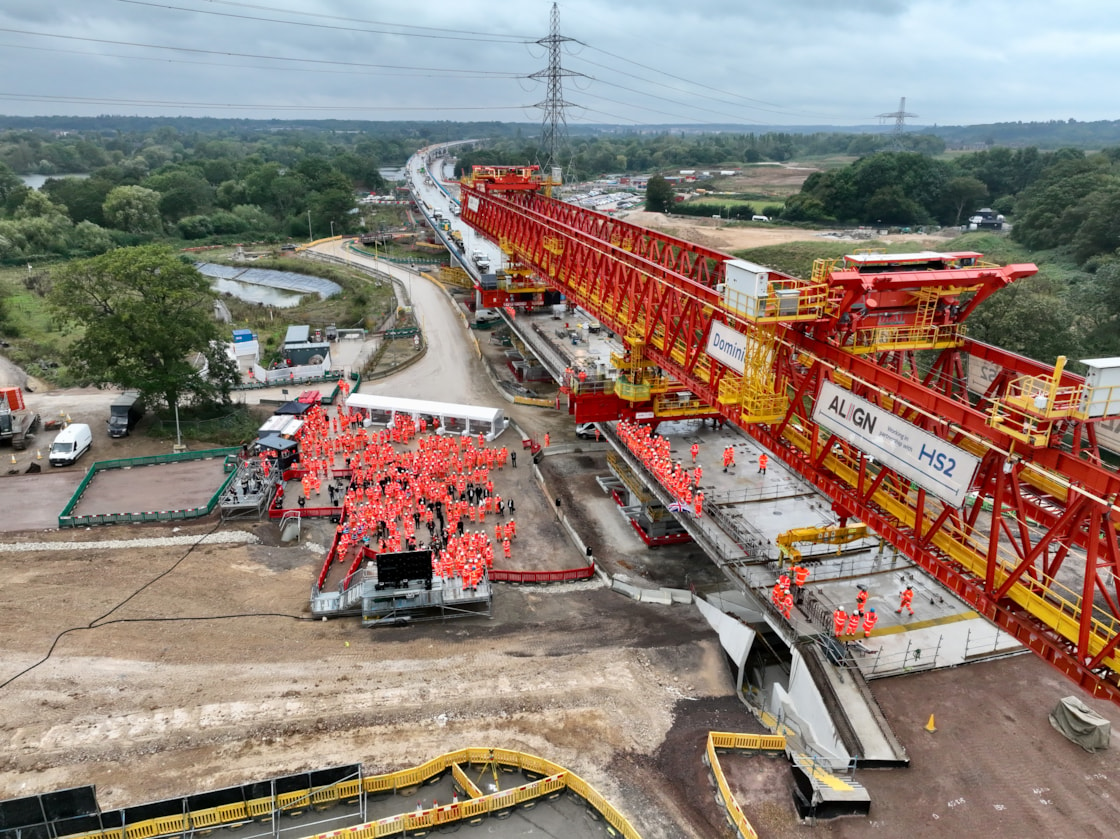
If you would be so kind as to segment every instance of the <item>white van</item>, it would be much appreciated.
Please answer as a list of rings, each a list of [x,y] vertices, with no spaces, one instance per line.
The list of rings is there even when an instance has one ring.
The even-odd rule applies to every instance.
[[[49,450],[49,463],[53,466],[63,466],[75,463],[92,446],[92,434],[89,424],[75,423],[67,426],[56,437]]]

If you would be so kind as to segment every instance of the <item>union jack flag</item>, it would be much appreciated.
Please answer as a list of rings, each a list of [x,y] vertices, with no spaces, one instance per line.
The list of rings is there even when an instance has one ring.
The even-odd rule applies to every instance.
[[[678,501],[674,501],[667,505],[667,510],[671,512],[687,512],[687,507],[682,503]]]

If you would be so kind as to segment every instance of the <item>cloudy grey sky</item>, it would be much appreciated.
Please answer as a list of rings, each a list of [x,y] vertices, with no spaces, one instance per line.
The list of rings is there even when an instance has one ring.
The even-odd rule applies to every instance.
[[[667,0],[565,0],[559,4],[561,34],[576,40],[563,46],[563,68],[578,75],[563,80],[569,123],[831,125],[873,124],[875,115],[896,110],[903,95],[916,124],[963,124],[1076,118],[1080,121],[1120,118],[1111,93],[1120,74],[1120,21],[1116,0]],[[490,120],[540,122],[544,85],[525,78],[548,67],[547,51],[533,42],[548,35],[550,0],[28,0],[2,0],[0,12],[0,113],[23,115],[205,115],[262,118],[314,118]]]

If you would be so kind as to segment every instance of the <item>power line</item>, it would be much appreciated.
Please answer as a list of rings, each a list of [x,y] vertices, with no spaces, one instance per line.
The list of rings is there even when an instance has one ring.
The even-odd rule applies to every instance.
[[[116,0],[119,2],[137,6],[144,6],[154,8],[257,22],[265,22],[316,29],[342,31],[354,33],[381,34],[442,40],[501,43],[516,43],[520,41],[509,38],[481,37],[420,32],[416,33],[354,27],[353,25],[339,25],[287,20],[226,12],[181,7],[164,3],[148,2],[148,0]],[[297,14],[293,12],[283,12],[289,14]],[[381,24],[395,26],[397,24]]]
[[[413,68],[390,65],[368,65],[383,68],[385,72],[361,73],[351,68],[335,70],[299,67],[284,67],[238,64],[206,61],[189,61],[171,58],[73,50],[28,45],[0,43],[0,49],[16,49],[100,58],[113,58],[126,60],[154,62],[202,67],[219,67],[264,70],[270,72],[292,72],[354,76],[358,75],[404,77],[439,78],[448,73],[458,78],[502,78],[517,79],[524,78],[524,74],[492,71],[463,71],[450,68]],[[268,60],[285,61],[289,59],[268,57]]]
[[[160,50],[193,54],[222,56],[332,66],[423,71],[459,75],[461,71],[454,68],[428,68],[341,61],[325,59],[297,58],[186,47],[94,38],[0,27],[0,32],[49,38]],[[502,78],[523,78],[522,74],[494,71],[473,71]]]
[[[449,32],[470,35],[479,35],[487,37],[512,39],[517,42],[533,42],[533,37],[526,35],[503,35],[499,33],[482,32],[453,28],[425,26],[355,18],[350,16],[340,16],[294,10],[289,10],[265,5],[237,2],[230,0],[204,0],[211,4],[253,9],[261,11],[268,11],[301,16],[308,16],[328,20],[339,20],[354,23],[359,23],[435,32]]]
[[[311,105],[287,104],[271,102],[267,104],[198,102],[166,100],[145,100],[117,99],[105,97],[83,97],[64,95],[32,94],[6,92],[0,91],[0,100],[28,102],[44,101],[71,104],[125,105],[135,107],[169,107],[293,111],[347,111],[428,111],[432,110],[447,111],[509,111],[532,107],[527,105],[505,105],[447,106],[432,104],[412,106],[392,105],[356,105],[351,102],[335,105]]]

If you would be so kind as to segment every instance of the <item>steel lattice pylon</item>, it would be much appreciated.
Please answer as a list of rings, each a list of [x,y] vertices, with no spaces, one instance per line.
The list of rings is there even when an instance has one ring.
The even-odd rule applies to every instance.
[[[961,324],[980,302],[1010,283],[1036,273],[1035,265],[993,266],[975,254],[954,254],[942,264],[924,264],[929,255],[914,254],[915,265],[863,273],[859,256],[818,269],[808,282],[770,271],[769,284],[781,291],[752,310],[728,303],[729,256],[547,197],[529,188],[492,178],[463,183],[463,219],[486,235],[509,244],[524,264],[591,314],[706,403],[753,436],[828,497],[842,520],[856,517],[975,609],[1092,693],[1120,702],[1120,475],[1100,462],[1092,418],[1076,408],[1089,393],[1084,378],[963,337]],[[867,402],[977,460],[976,471],[960,503],[947,501],[827,430],[813,418],[824,386]],[[751,344],[749,375],[737,375],[709,355],[705,348],[715,327],[733,329]],[[979,402],[970,401],[963,370],[973,363],[997,371]],[[619,400],[619,416],[633,416],[633,406]],[[759,382],[758,365],[770,364],[770,378]]]
[[[547,157],[541,165],[550,171],[552,166],[562,166],[559,156],[566,143],[567,130],[565,109],[573,104],[564,100],[562,78],[584,75],[563,69],[561,62],[561,49],[563,44],[574,40],[559,33],[559,6],[553,2],[550,17],[550,34],[536,42],[547,49],[549,59],[547,69],[531,74],[529,78],[546,82],[546,98],[535,106],[543,111],[541,150]]]

